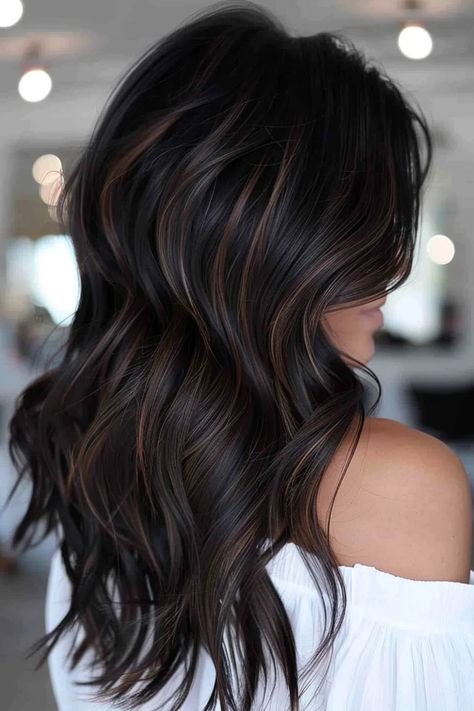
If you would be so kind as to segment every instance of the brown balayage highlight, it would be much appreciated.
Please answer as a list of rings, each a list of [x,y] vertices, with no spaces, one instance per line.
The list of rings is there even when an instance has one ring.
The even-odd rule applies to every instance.
[[[366,302],[396,289],[410,274],[418,225],[420,192],[431,162],[431,135],[422,113],[411,106],[398,86],[336,32],[293,37],[272,14],[251,3],[218,3],[154,44],[129,70],[111,96],[88,143],[66,181],[59,208],[65,231],[72,237],[81,280],[80,299],[59,364],[37,378],[19,395],[10,425],[10,452],[21,479],[29,478],[32,488],[28,509],[15,531],[14,544],[26,548],[52,531],[58,531],[63,562],[73,589],[69,611],[61,622],[34,646],[48,655],[61,635],[80,626],[84,636],[72,655],[72,665],[94,658],[96,698],[132,710],[154,698],[187,662],[182,683],[175,689],[173,711],[180,709],[190,690],[202,647],[211,656],[217,681],[204,711],[216,708],[250,711],[259,683],[279,668],[289,689],[289,709],[298,711],[302,687],[328,655],[345,615],[345,591],[327,535],[316,518],[316,499],[321,479],[344,438],[352,432],[352,457],[367,414],[375,410],[381,393],[377,377],[363,363],[357,364],[379,387],[378,399],[367,409],[365,383],[327,338],[320,321],[325,310],[353,301]],[[305,558],[318,590],[330,595],[329,623],[316,653],[304,670],[298,669],[293,635],[284,606],[264,567],[287,541],[297,542],[320,560]]]

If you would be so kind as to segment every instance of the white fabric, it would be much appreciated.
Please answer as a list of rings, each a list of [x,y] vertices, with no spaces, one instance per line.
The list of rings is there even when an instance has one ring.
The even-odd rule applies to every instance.
[[[470,571],[469,584],[449,581],[419,581],[400,577],[357,563],[354,567],[340,566],[347,592],[347,606],[345,618],[337,637],[329,668],[327,660],[319,668],[321,677],[310,677],[300,698],[300,711],[472,711],[474,707],[474,570]],[[293,628],[299,663],[307,661],[320,643],[324,625],[324,610],[320,592],[316,588],[301,556],[301,548],[288,542],[267,565],[267,569],[285,605]],[[74,687],[73,680],[87,678],[82,665],[68,673],[65,656],[71,640],[62,638],[48,658],[53,689],[59,711],[105,711],[113,707],[87,701],[88,687]],[[46,630],[51,630],[67,611],[70,588],[58,549],[51,562],[46,603]],[[182,711],[201,711],[208,699],[216,677],[210,659],[203,649],[191,694]],[[284,682],[279,679],[271,697],[260,697],[255,704],[255,711],[288,711],[289,701]],[[143,711],[168,711],[172,704],[160,705],[175,687],[175,683],[142,707]],[[322,678],[326,680],[316,696],[315,691]]]

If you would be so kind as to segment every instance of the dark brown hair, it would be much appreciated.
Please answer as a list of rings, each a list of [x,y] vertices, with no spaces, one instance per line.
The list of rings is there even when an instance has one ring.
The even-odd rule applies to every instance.
[[[419,218],[420,192],[431,162],[431,136],[421,110],[415,110],[396,83],[337,32],[293,37],[271,13],[251,3],[219,3],[201,12],[151,47],[119,83],[67,180],[59,205],[65,231],[72,237],[81,279],[80,301],[60,361],[20,393],[10,425],[10,451],[21,480],[26,474],[33,482],[30,504],[14,535],[14,544],[26,548],[54,529],[60,531],[62,559],[73,587],[70,610],[58,626],[36,644],[48,653],[61,635],[79,623],[86,634],[72,657],[74,665],[91,648],[100,664],[97,698],[132,709],[154,697],[186,658],[190,663],[172,709],[180,709],[190,687],[201,645],[215,664],[216,683],[206,708],[250,710],[257,683],[267,672],[264,654],[268,648],[284,673],[292,711],[297,710],[301,686],[289,617],[264,566],[286,542],[297,541],[322,562],[313,579],[330,593],[333,613],[307,675],[330,649],[343,619],[336,616],[343,582],[325,532],[318,523],[315,502],[321,478],[344,437],[356,422],[356,448],[367,412],[364,381],[347,364],[320,326],[323,311],[354,301],[366,302],[396,289],[410,274]],[[230,684],[235,655],[243,672],[239,698]],[[242,644],[230,653],[224,638],[231,625]],[[121,605],[112,602],[108,580],[115,581]],[[143,643],[150,624],[154,635],[146,650]],[[380,400],[380,383],[362,362],[359,367],[377,383]]]

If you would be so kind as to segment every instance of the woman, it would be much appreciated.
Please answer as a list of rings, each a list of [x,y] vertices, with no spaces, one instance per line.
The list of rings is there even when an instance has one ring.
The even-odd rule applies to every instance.
[[[381,324],[379,306],[410,275],[418,224],[421,189],[431,162],[431,138],[424,116],[407,102],[398,86],[336,33],[292,37],[274,16],[248,2],[209,8],[150,48],[120,83],[66,184],[61,200],[61,216],[74,242],[81,278],[81,297],[61,364],[25,389],[11,423],[11,451],[18,468],[32,477],[32,501],[14,539],[28,544],[38,522],[58,531],[60,546],[51,564],[46,611],[47,634],[36,647],[45,647],[60,711],[120,708],[207,710],[451,711],[470,708],[474,694],[474,571],[470,570],[471,512],[467,476],[458,457],[441,441],[393,421],[371,416],[380,400],[380,383],[366,365],[373,355],[375,334]],[[357,368],[378,383],[378,401],[366,408],[366,389]]]

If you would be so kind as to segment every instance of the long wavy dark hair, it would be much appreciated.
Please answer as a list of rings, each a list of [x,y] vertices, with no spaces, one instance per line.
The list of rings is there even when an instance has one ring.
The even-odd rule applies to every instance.
[[[57,627],[35,644],[47,655],[62,634],[78,624],[86,634],[71,659],[74,666],[88,649],[93,650],[101,672],[87,683],[98,686],[95,698],[132,709],[154,697],[182,663],[189,663],[172,709],[180,709],[192,684],[200,647],[210,655],[216,670],[215,686],[205,708],[249,710],[262,674],[267,680],[267,651],[283,672],[292,711],[298,710],[301,681],[289,618],[265,565],[287,542],[298,542],[316,586],[326,587],[332,607],[328,625],[305,676],[310,675],[331,649],[347,608],[344,584],[326,533],[315,515],[319,484],[338,447],[355,424],[352,457],[367,415],[377,406],[382,391],[376,375],[363,363],[348,364],[322,328],[322,313],[351,302],[364,303],[397,289],[410,275],[420,218],[421,189],[431,164],[432,144],[426,118],[381,69],[338,32],[293,37],[272,14],[251,2],[212,4],[152,46],[121,79],[65,183],[58,210],[66,232],[72,236],[81,280],[80,300],[59,361],[20,393],[10,425],[10,454],[21,479],[32,480],[30,503],[13,536],[14,545],[25,550],[53,530],[60,531],[62,560],[73,588],[69,611]],[[356,368],[376,382],[379,396],[368,409],[365,385]],[[238,699],[230,679],[238,663],[242,681]],[[232,628],[240,641],[234,649],[226,645],[226,630]],[[113,579],[121,604],[113,602],[109,582]],[[144,645],[150,624],[154,635]]]

